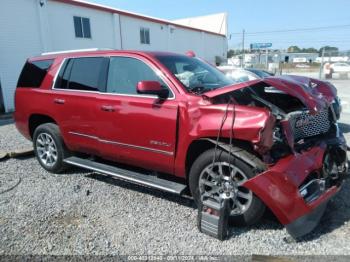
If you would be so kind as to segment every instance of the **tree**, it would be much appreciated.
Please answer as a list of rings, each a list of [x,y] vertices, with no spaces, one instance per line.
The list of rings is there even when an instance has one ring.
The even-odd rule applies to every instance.
[[[317,53],[320,51],[315,48],[311,47],[309,48],[305,48],[301,49],[301,52],[306,53]]]
[[[297,46],[290,46],[287,51],[291,53],[317,53],[320,51],[315,48],[311,47],[307,48],[300,48]]]
[[[234,56],[235,55],[235,51],[231,49],[227,52],[227,58],[230,58]]]
[[[339,49],[336,47],[328,46],[324,46],[319,49],[319,55],[322,56],[323,49],[324,49],[325,55],[332,56],[337,56],[339,53]]]
[[[290,46],[287,50],[287,52],[294,53],[298,53],[302,50],[297,46]]]

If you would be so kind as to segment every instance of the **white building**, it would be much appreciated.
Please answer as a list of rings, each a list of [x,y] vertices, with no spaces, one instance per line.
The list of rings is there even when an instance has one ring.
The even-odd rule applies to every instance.
[[[226,16],[209,16],[209,19],[201,18],[192,25],[185,24],[191,20],[179,21],[169,21],[128,12],[79,0],[0,0],[0,84],[1,90],[0,97],[0,107],[2,102],[7,112],[14,110],[14,93],[18,77],[26,59],[44,52],[88,48],[103,48],[169,51],[183,53],[192,49],[198,56],[214,63],[218,58],[225,58],[227,51],[227,27]],[[205,24],[212,24],[206,27]],[[2,92],[3,102],[1,100]]]

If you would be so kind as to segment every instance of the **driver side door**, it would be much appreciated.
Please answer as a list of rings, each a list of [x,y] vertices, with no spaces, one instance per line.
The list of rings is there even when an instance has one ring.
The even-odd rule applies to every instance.
[[[99,108],[98,112],[99,134],[103,157],[116,161],[162,172],[173,173],[176,142],[176,135],[178,107],[174,92],[170,89],[169,84],[165,78],[159,75],[159,71],[153,64],[141,57],[115,56],[110,58],[110,61],[107,84],[106,93],[99,95]],[[160,99],[154,95],[146,95],[138,94],[136,87],[139,81],[159,81],[163,88],[169,88],[169,97],[166,99]]]

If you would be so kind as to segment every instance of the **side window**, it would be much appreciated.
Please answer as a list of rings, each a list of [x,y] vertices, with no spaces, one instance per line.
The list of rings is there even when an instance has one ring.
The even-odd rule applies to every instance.
[[[138,95],[136,88],[139,81],[156,81],[160,82],[163,87],[169,89],[166,85],[158,75],[146,64],[138,59],[125,57],[112,57],[110,61],[108,76],[107,87],[107,93],[129,94]]]
[[[66,60],[60,72],[56,81],[55,88],[88,91],[95,91],[104,92],[106,84],[106,79],[108,64],[109,59],[102,57],[89,57],[85,58],[77,58]]]
[[[50,59],[51,60],[46,60],[27,62],[26,63],[23,68],[18,81],[17,86],[18,87],[40,87],[41,84],[46,75],[48,70],[52,64],[54,60]]]
[[[90,20],[91,19],[82,17],[74,16],[73,19],[74,22],[75,36],[79,38],[91,38],[91,31],[90,24]]]
[[[140,40],[141,44],[150,44],[150,29],[148,28],[141,27],[140,30]]]

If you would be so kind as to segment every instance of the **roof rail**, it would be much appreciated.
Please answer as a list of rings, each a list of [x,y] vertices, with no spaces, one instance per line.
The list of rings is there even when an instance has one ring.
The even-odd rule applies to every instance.
[[[43,55],[47,55],[62,54],[67,53],[82,52],[97,51],[110,50],[114,50],[110,48],[90,48],[88,49],[84,49],[68,50],[59,51],[49,52],[45,52],[40,54]]]

